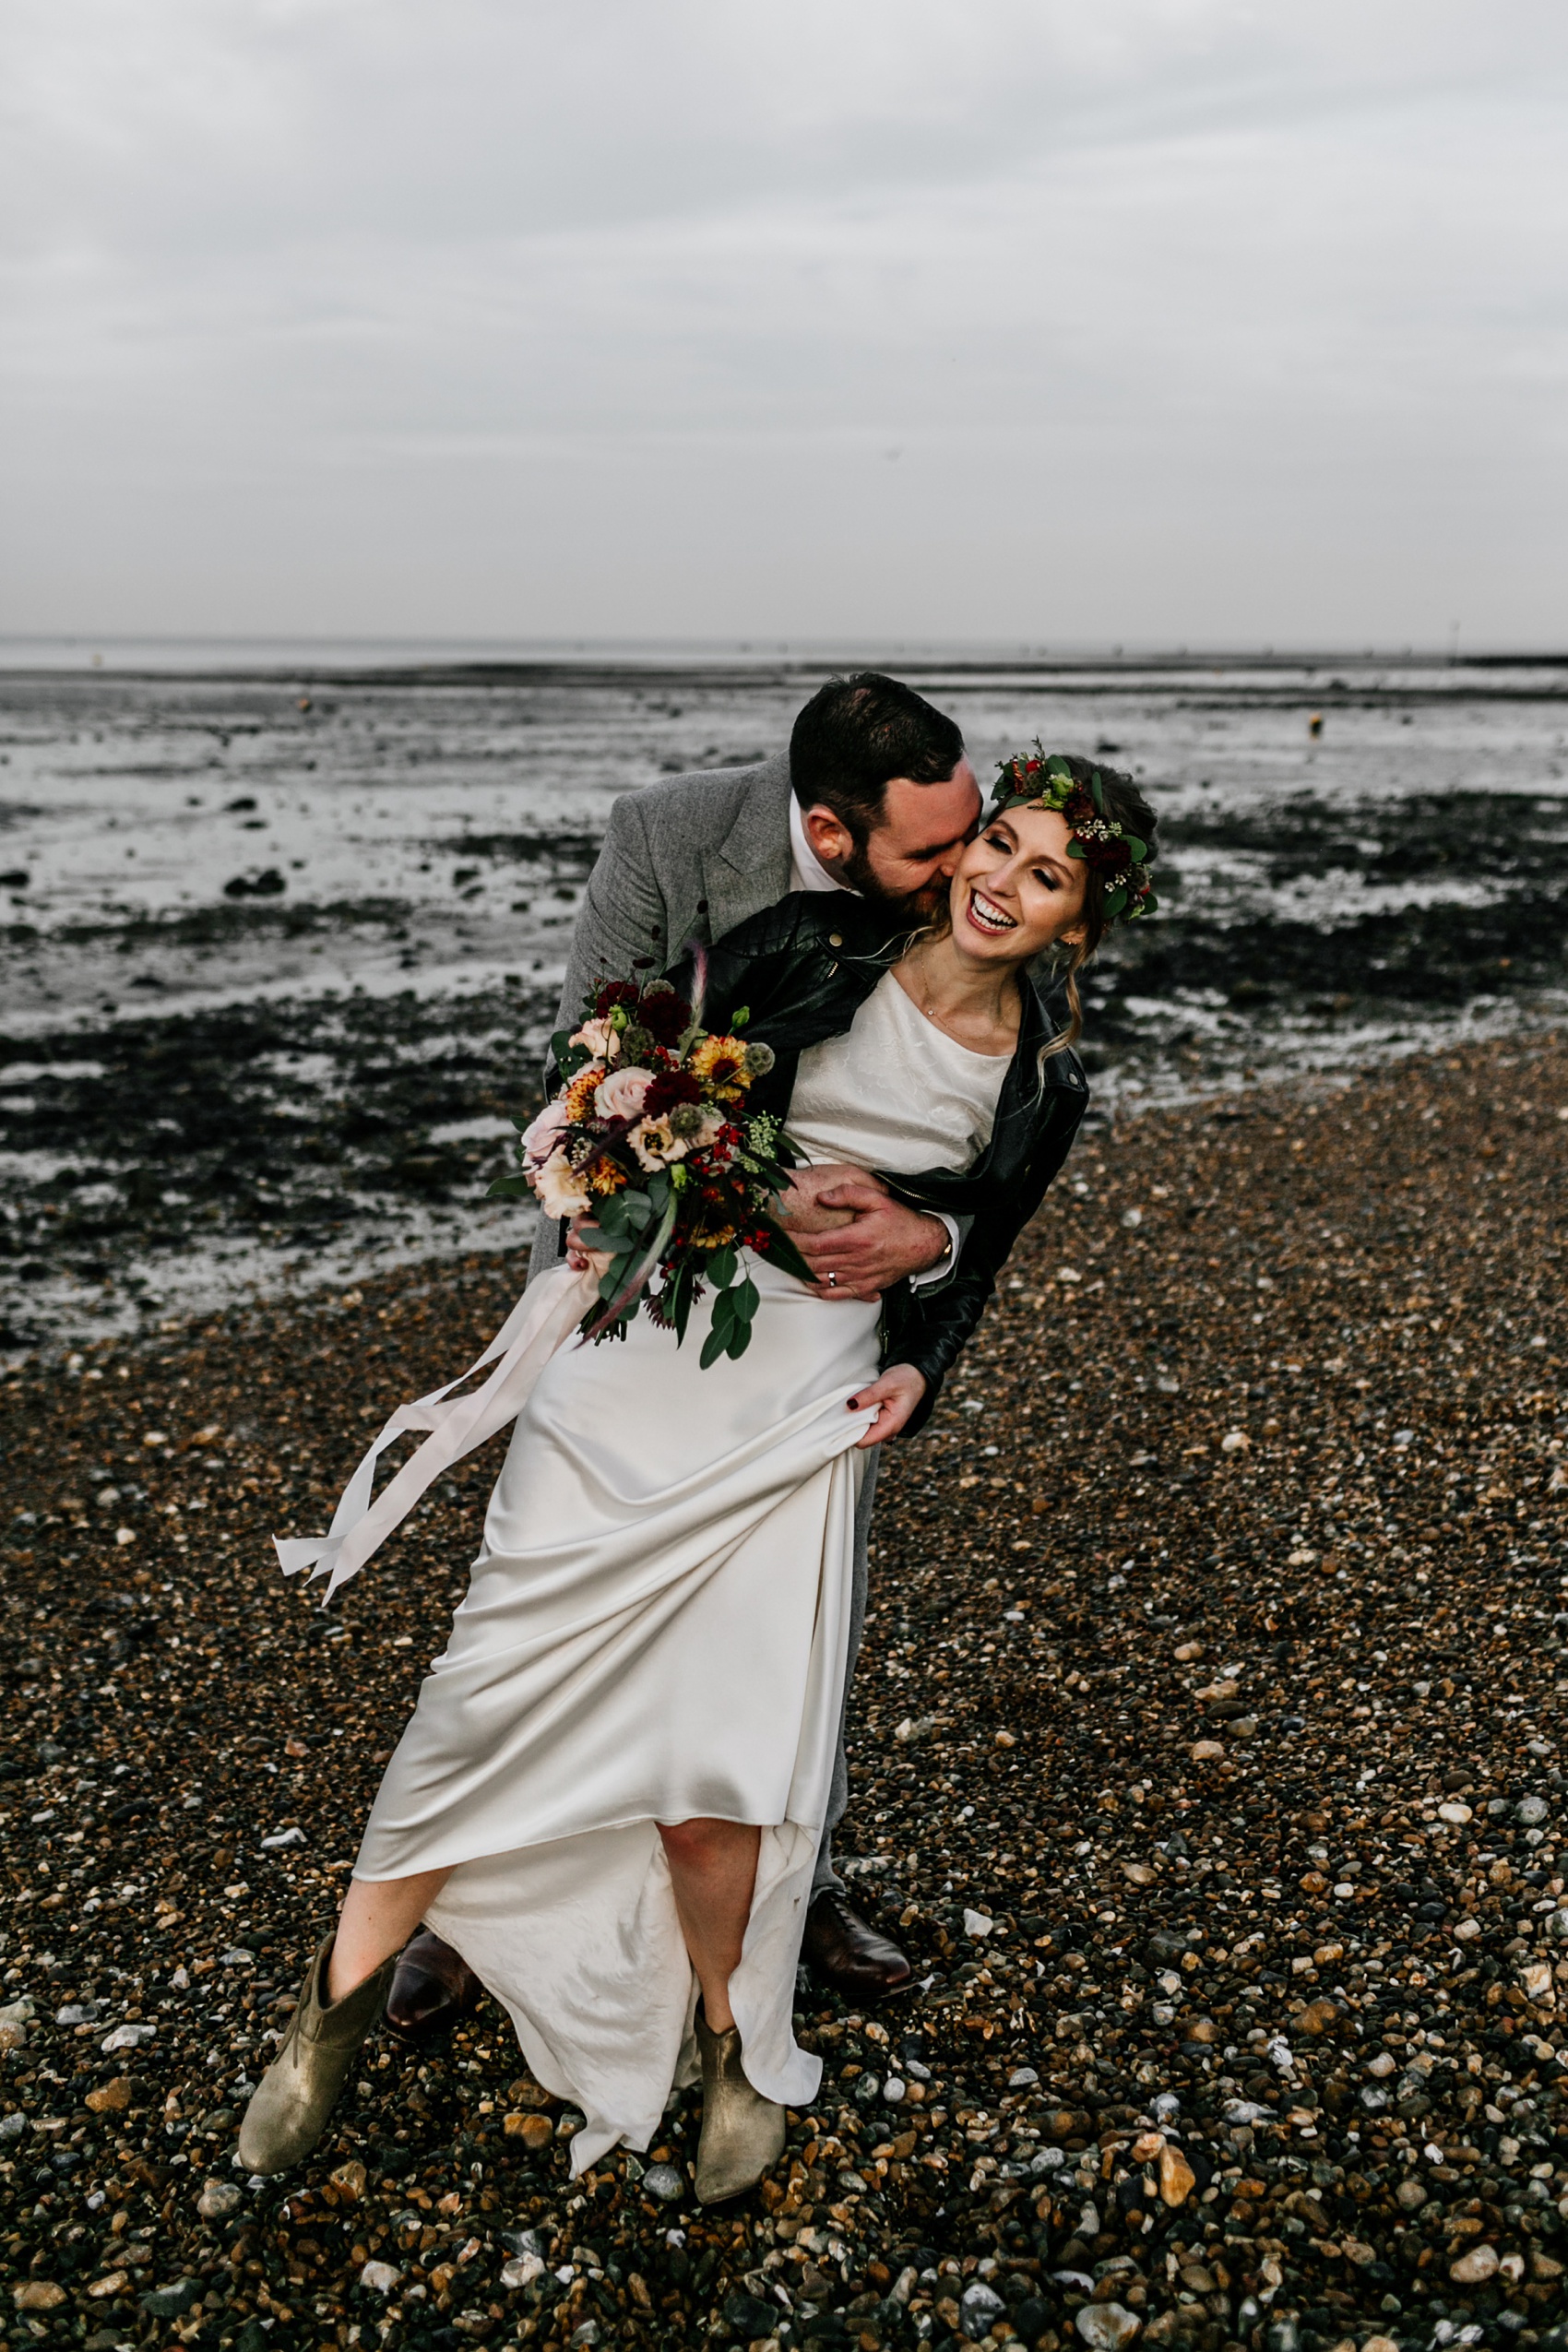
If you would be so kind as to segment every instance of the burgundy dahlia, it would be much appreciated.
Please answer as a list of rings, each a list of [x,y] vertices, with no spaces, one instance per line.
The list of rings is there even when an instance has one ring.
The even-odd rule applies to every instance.
[[[661,1043],[671,1048],[675,1045],[691,1023],[692,1010],[690,1004],[672,991],[659,990],[644,995],[637,1015],[638,1023]]]
[[[657,1075],[648,1088],[643,1107],[645,1116],[661,1117],[679,1106],[697,1103],[702,1098],[702,1089],[697,1080],[687,1072],[677,1069]]]

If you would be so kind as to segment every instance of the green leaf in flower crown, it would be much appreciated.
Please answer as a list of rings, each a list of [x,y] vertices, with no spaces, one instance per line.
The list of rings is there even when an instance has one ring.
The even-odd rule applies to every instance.
[[[1075,837],[1070,840],[1068,847],[1068,854],[1070,858],[1082,860],[1085,854],[1082,845]]]
[[[1098,814],[1103,818],[1105,813],[1103,789],[1101,779],[1098,771],[1093,771],[1091,775],[1089,790]]]
[[[1146,861],[1148,853],[1146,844],[1131,834],[1124,834],[1123,837],[1131,858],[1134,862],[1141,863]]]
[[[1122,911],[1127,901],[1127,892],[1123,885],[1118,884],[1105,897],[1102,912],[1106,921],[1113,921]]]

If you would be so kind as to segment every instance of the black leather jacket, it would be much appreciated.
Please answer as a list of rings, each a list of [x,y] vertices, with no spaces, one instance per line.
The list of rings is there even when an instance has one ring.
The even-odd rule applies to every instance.
[[[1020,1036],[1001,1092],[992,1140],[973,1167],[961,1173],[941,1169],[912,1176],[879,1172],[894,1195],[919,1208],[943,1210],[958,1220],[966,1237],[951,1278],[916,1290],[903,1281],[885,1295],[883,1363],[909,1362],[923,1372],[928,1389],[907,1430],[911,1434],[930,1418],[944,1381],[994,1292],[996,1275],[1065,1158],[1088,1103],[1084,1067],[1071,1051],[1044,1055],[1057,1028],[1034,982],[1024,980]],[[721,1034],[742,1005],[750,1011],[743,1035],[773,1047],[775,1068],[749,1090],[750,1105],[787,1117],[802,1051],[849,1031],[856,1012],[908,945],[911,932],[867,901],[845,894],[793,894],[734,929],[710,948],[703,1026]],[[693,979],[689,963],[671,975],[686,993]]]

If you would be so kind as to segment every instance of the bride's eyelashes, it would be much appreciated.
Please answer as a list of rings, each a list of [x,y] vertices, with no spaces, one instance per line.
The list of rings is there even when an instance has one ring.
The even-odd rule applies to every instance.
[[[1063,886],[1060,877],[1050,868],[1040,867],[1032,870],[1032,878],[1049,891],[1058,894]],[[1016,846],[1004,835],[997,831],[991,831],[982,837],[985,845],[1006,854]]]

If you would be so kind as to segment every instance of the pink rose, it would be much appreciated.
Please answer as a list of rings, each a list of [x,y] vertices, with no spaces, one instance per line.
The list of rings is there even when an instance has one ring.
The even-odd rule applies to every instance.
[[[520,1144],[526,1172],[531,1177],[553,1153],[568,1124],[567,1113],[564,1098],[558,1098],[546,1105],[522,1134]]]
[[[618,1050],[619,1035],[608,1019],[596,1017],[589,1019],[567,1039],[569,1046],[585,1046],[594,1057],[609,1062],[613,1059]]]
[[[654,1074],[644,1068],[633,1066],[614,1070],[600,1084],[596,1098],[596,1109],[601,1118],[634,1120],[640,1117],[647,1094],[653,1083]]]

